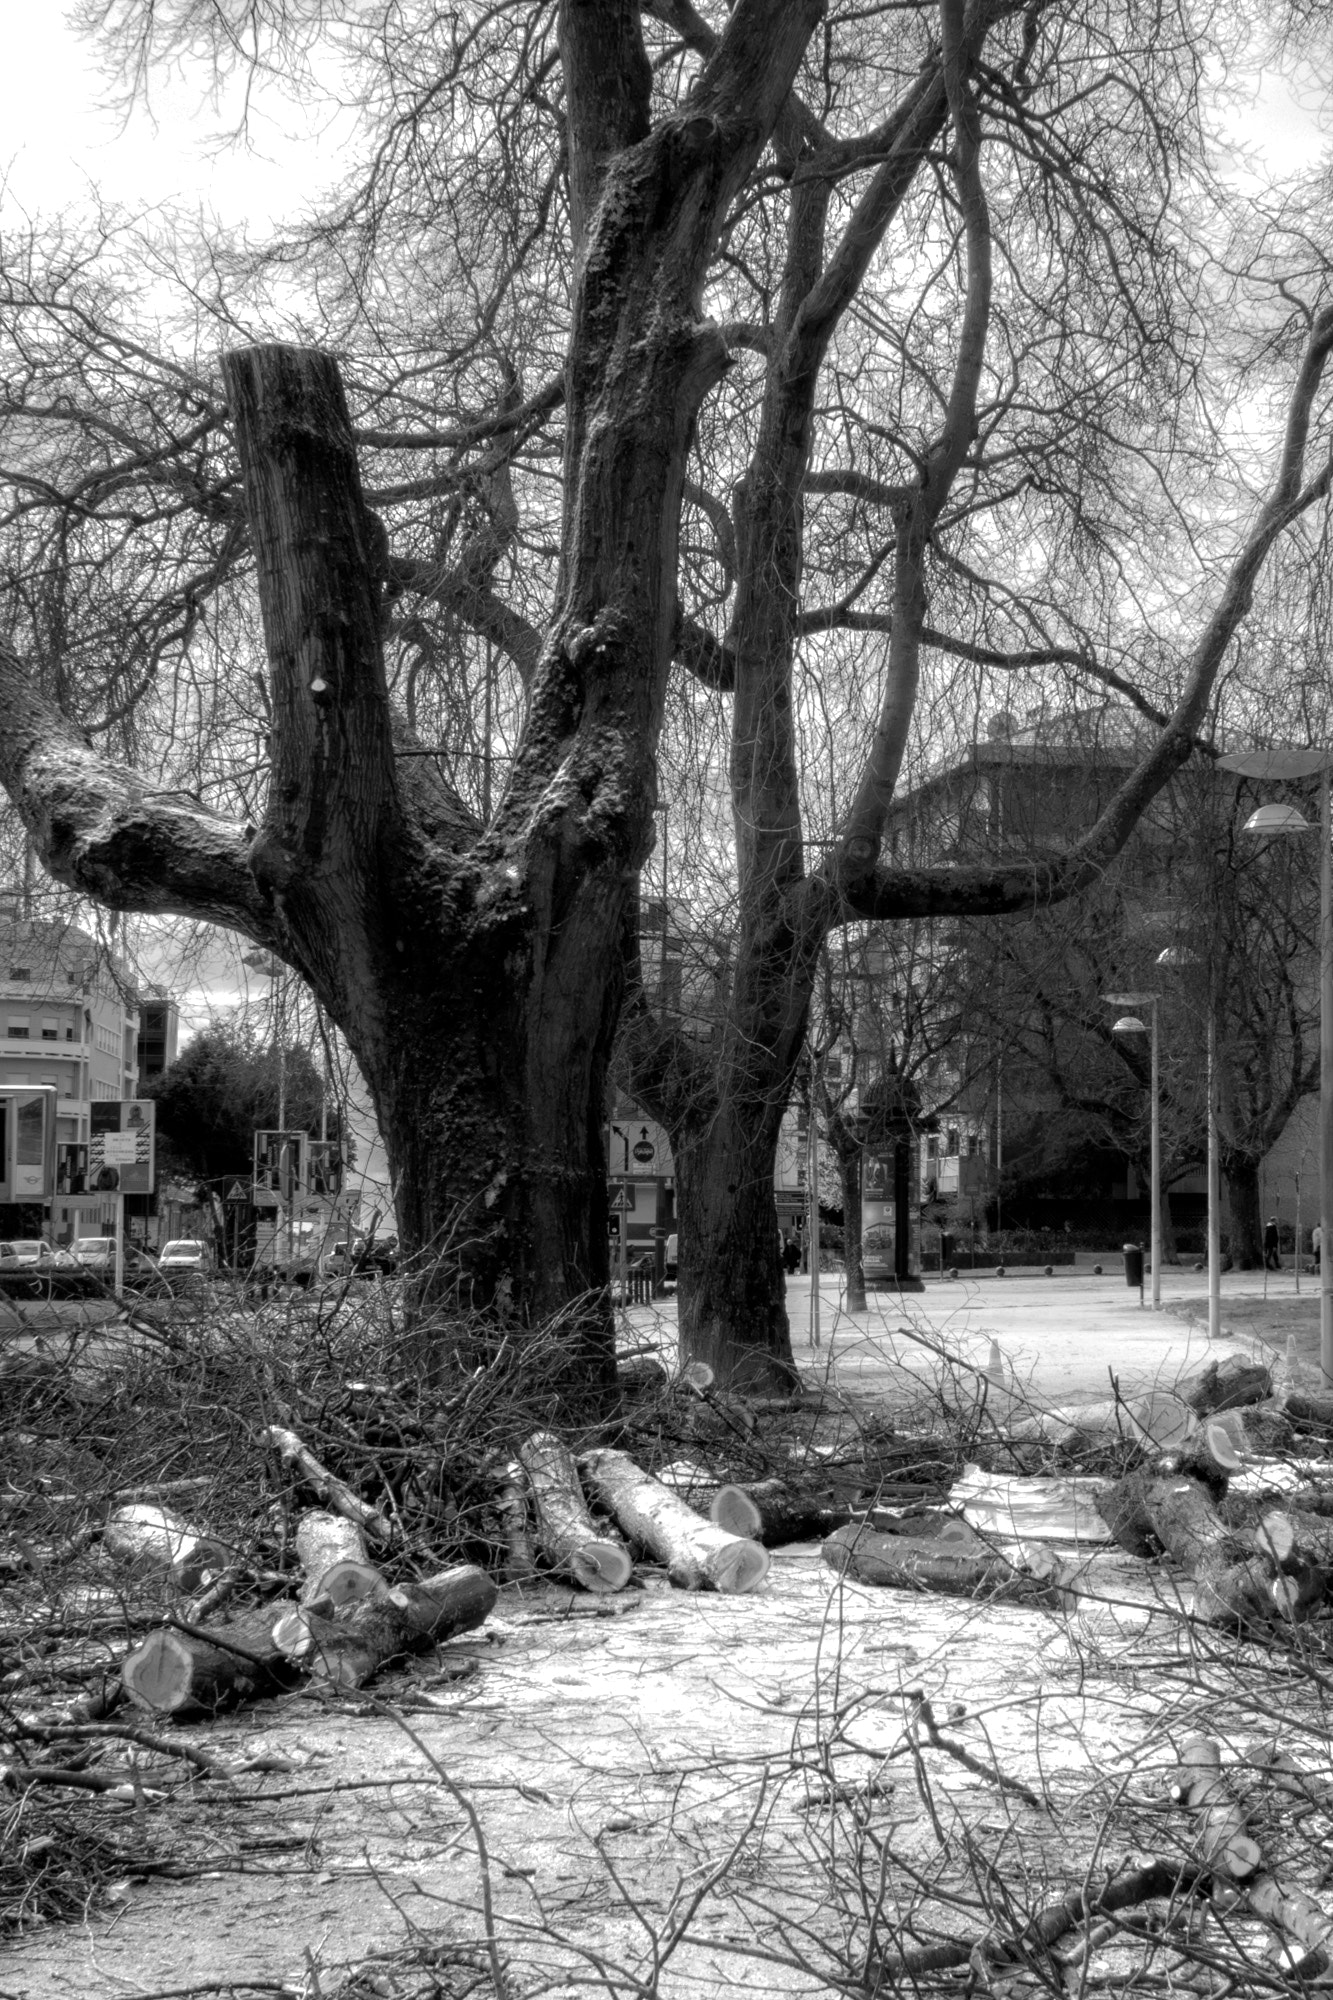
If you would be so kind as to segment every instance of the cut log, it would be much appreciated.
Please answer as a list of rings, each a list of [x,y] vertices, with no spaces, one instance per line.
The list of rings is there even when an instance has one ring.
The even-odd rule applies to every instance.
[[[1194,1582],[1194,1614],[1206,1619],[1236,1625],[1263,1625],[1291,1615],[1291,1594],[1284,1579],[1275,1578],[1272,1560],[1254,1552],[1248,1540],[1221,1518],[1205,1485],[1188,1475],[1136,1470],[1097,1495],[1098,1507],[1117,1541],[1134,1555],[1150,1555],[1160,1546],[1186,1571]]]
[[[1284,1413],[1293,1425],[1302,1432],[1317,1435],[1333,1435],[1333,1396],[1289,1393],[1283,1403]]]
[[[482,1624],[496,1603],[497,1588],[482,1569],[467,1564],[444,1571],[424,1581],[397,1586],[376,1597],[345,1605],[334,1618],[305,1607],[290,1606],[275,1624],[272,1639],[280,1654],[316,1677],[346,1690],[359,1687],[388,1662]]]
[[[174,1586],[182,1592],[194,1592],[227,1565],[227,1552],[214,1540],[157,1505],[137,1503],[117,1508],[107,1519],[102,1537],[103,1546],[112,1557],[140,1571],[168,1573]]]
[[[1272,1371],[1264,1364],[1242,1355],[1233,1354],[1219,1359],[1212,1359],[1201,1369],[1177,1381],[1174,1392],[1197,1416],[1202,1417],[1262,1401],[1272,1395]]]
[[[139,1707],[158,1715],[201,1711],[207,1713],[282,1681],[287,1664],[272,1635],[283,1609],[281,1604],[268,1606],[215,1630],[199,1632],[170,1627],[155,1628],[121,1663],[121,1683],[126,1694]]]
[[[529,1579],[539,1573],[532,1534],[527,1483],[521,1466],[515,1460],[506,1468],[505,1479],[497,1494],[496,1512],[506,1551],[504,1572],[506,1580],[516,1582]]]
[[[1230,1431],[1220,1419],[1208,1419],[1167,1462],[1164,1469],[1184,1472],[1203,1481],[1215,1496],[1224,1490],[1228,1480],[1243,1470],[1243,1461]]]
[[[534,1433],[519,1450],[518,1459],[527,1478],[536,1516],[536,1537],[539,1550],[552,1568],[575,1579],[583,1588],[598,1594],[606,1594],[624,1588],[632,1576],[632,1560],[623,1545],[598,1528],[587,1509],[574,1457],[565,1444],[551,1432]]]
[[[880,1533],[854,1522],[837,1530],[823,1545],[821,1560],[836,1572],[867,1584],[906,1590],[938,1592],[984,1600],[1000,1600],[1047,1608],[1060,1608],[1064,1600],[1064,1589],[1044,1578],[1035,1577],[990,1551],[953,1553],[938,1540]]]
[[[654,1478],[644,1472],[626,1454],[610,1447],[590,1452],[581,1463],[592,1488],[631,1541],[665,1564],[671,1582],[682,1589],[711,1588],[722,1592],[745,1593],[756,1590],[768,1572],[769,1556],[758,1541],[736,1536],[706,1520]]]
[[[262,1434],[263,1439],[277,1451],[284,1466],[298,1471],[304,1481],[331,1510],[358,1525],[373,1540],[388,1543],[392,1533],[390,1523],[380,1511],[364,1502],[341,1480],[329,1472],[292,1431],[276,1425],[267,1427]]]
[[[1177,1449],[1197,1430],[1197,1417],[1178,1396],[1156,1393],[1132,1399],[1110,1399],[1084,1405],[1066,1405],[1022,1415],[1015,1413],[996,1423],[1003,1443],[1017,1448],[1041,1444],[1058,1453],[1079,1454],[1130,1443],[1157,1451]]]
[[[1220,1748],[1213,1740],[1196,1736],[1185,1742],[1175,1795],[1198,1817],[1198,1848],[1205,1865],[1232,1885],[1241,1903],[1254,1915],[1282,1932],[1299,1970],[1324,1969],[1333,1955],[1333,1918],[1302,1889],[1280,1881],[1267,1862],[1222,1774]]]
[[[1272,1550],[1281,1563],[1301,1564],[1326,1569],[1333,1568],[1333,1517],[1315,1514],[1289,1505],[1284,1501],[1257,1501],[1242,1495],[1228,1495],[1219,1505],[1219,1512],[1228,1526],[1251,1537],[1257,1546]]]
[[[361,1528],[356,1523],[331,1512],[312,1510],[301,1517],[294,1540],[306,1579],[299,1602],[327,1613],[347,1603],[379,1595],[387,1588],[379,1572],[369,1561]]]
[[[769,1548],[804,1540],[821,1540],[854,1517],[850,1503],[835,1498],[827,1483],[815,1489],[779,1477],[747,1484],[719,1486],[708,1504],[709,1519],[731,1534],[761,1542]]]

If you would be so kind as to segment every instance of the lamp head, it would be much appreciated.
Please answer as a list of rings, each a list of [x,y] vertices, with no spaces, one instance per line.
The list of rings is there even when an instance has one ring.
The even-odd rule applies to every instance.
[[[1111,1033],[1147,1033],[1148,1029],[1146,1024],[1138,1017],[1131,1015],[1122,1015],[1112,1025]]]
[[[1254,811],[1245,822],[1242,830],[1248,834],[1267,836],[1305,832],[1311,829],[1311,822],[1293,805],[1275,803],[1261,806]]]

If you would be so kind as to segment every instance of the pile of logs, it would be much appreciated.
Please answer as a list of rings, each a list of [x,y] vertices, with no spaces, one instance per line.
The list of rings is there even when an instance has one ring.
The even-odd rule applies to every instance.
[[[1324,1603],[1333,1555],[1333,1482],[1259,1499],[1229,1490],[1235,1476],[1303,1440],[1319,1451],[1333,1432],[1333,1399],[1292,1394],[1275,1400],[1268,1369],[1240,1360],[1211,1365],[1170,1396],[1000,1417],[992,1464],[1008,1444],[1025,1451],[1041,1443],[1052,1462],[1062,1455],[1078,1463],[1113,1445],[1124,1469],[1102,1483],[1095,1502],[1116,1543],[1139,1558],[1167,1558],[1191,1591],[1193,1616],[1254,1634],[1312,1616]],[[841,1527],[824,1542],[823,1556],[830,1567],[863,1582],[1033,1604],[1067,1604],[1074,1577],[1070,1567],[1048,1549],[1026,1545],[1002,1549],[981,1540],[949,1510],[915,1510],[888,1516],[873,1513]]]

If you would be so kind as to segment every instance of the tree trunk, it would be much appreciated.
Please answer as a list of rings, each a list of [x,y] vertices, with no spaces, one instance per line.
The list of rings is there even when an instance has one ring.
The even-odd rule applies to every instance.
[[[786,1308],[774,1190],[777,1120],[770,1116],[754,1131],[734,1104],[717,1108],[714,1116],[674,1138],[679,1246],[679,1333],[682,1359],[707,1363],[720,1387],[755,1393],[785,1393],[798,1385]]]
[[[1224,1146],[1222,1152],[1221,1167],[1226,1182],[1229,1223],[1230,1256],[1235,1267],[1244,1270],[1260,1268],[1263,1262],[1261,1209],[1258,1176],[1259,1160]]]
[[[861,1185],[862,1149],[858,1144],[853,1150],[835,1140],[843,1216],[845,1275],[845,1305],[848,1312],[864,1312],[867,1308],[863,1254],[863,1218]]]
[[[1174,1266],[1180,1262],[1176,1241],[1169,1189],[1163,1185],[1160,1191],[1159,1210],[1159,1227],[1162,1259],[1164,1264]]]

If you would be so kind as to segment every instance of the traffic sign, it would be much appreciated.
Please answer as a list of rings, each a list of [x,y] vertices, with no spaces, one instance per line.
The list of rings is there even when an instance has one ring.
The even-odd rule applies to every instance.
[[[250,1199],[250,1190],[242,1180],[236,1178],[229,1186],[224,1197],[225,1202],[229,1204],[242,1205],[247,1204]]]
[[[612,1214],[624,1214],[633,1213],[635,1204],[632,1194],[627,1186],[622,1184],[616,1187],[610,1202],[610,1210]]]

